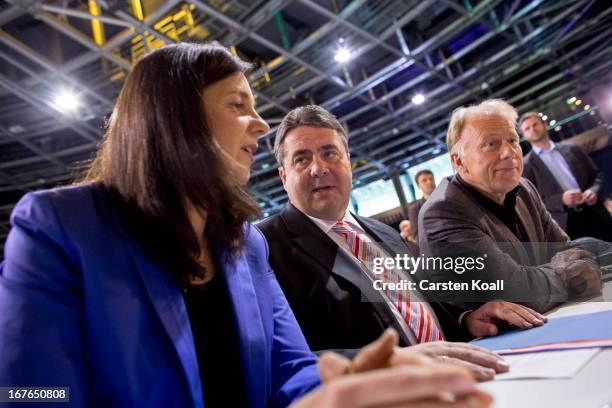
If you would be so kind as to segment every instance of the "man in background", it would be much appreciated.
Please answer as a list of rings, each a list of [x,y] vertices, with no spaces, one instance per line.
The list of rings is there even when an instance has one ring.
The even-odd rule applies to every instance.
[[[612,241],[612,218],[605,208],[599,193],[603,186],[605,178],[588,155],[578,146],[571,144],[556,144],[550,139],[546,124],[536,112],[528,112],[520,117],[519,126],[524,137],[531,144],[532,150],[525,156],[524,177],[530,180],[536,187],[548,210],[559,225],[573,239],[586,236],[598,238],[609,242]]]
[[[418,242],[418,215],[422,207],[436,187],[435,180],[432,171],[427,168],[416,173],[415,178],[415,182],[417,186],[423,193],[423,197],[412,204],[409,209],[409,217],[411,224],[411,228],[414,239]]]

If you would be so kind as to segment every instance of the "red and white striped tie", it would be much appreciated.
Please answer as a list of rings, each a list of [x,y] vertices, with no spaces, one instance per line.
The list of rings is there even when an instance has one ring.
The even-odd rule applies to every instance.
[[[385,294],[395,306],[404,320],[413,331],[416,336],[418,343],[422,343],[444,339],[443,335],[434,318],[422,302],[410,302],[410,290],[403,291],[385,290]],[[383,257],[367,236],[354,230],[350,225],[339,220],[332,228],[333,231],[343,237],[350,248],[354,256],[367,266],[370,272],[373,270],[373,259]],[[399,283],[401,278],[395,269],[390,269],[384,268],[384,272],[381,275],[381,281],[388,283]]]

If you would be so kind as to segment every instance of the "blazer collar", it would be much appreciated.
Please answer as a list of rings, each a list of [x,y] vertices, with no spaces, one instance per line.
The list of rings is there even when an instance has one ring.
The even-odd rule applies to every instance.
[[[269,369],[268,355],[265,349],[265,332],[256,293],[249,262],[244,254],[232,259],[224,249],[216,245],[214,249],[217,260],[228,286],[239,338],[242,365],[245,375],[245,379],[249,392],[250,397],[255,401],[267,401],[267,389],[264,379],[269,378],[268,367]],[[248,236],[250,226],[246,226],[245,236]]]
[[[534,152],[529,153],[530,156],[529,161],[532,162],[537,174],[541,174],[543,178],[552,182],[556,185],[559,191],[562,191],[563,189],[557,180],[553,175],[549,169],[540,157],[539,155]],[[559,145],[557,148],[561,154],[565,157]],[[571,171],[575,174],[574,170],[569,162],[568,163]]]
[[[197,357],[187,310],[179,287],[174,280],[170,272],[152,259],[139,242],[132,238],[125,226],[120,209],[115,209],[114,214],[121,234],[128,249],[148,295],[177,353],[185,374],[187,382],[192,398],[195,407],[203,407],[203,398]]]
[[[372,288],[370,281],[363,276],[362,266],[352,257],[343,251],[339,251],[338,245],[311,220],[289,202],[280,215],[288,231],[294,236],[290,239],[310,257],[320,264],[325,270],[350,282],[362,292],[369,300],[379,315],[385,316],[387,321],[396,329],[405,344],[415,344],[415,338],[413,333],[405,333],[401,326],[397,323],[382,294]],[[381,238],[374,232],[381,231],[371,220],[353,215],[368,234],[378,241],[382,240],[383,245],[394,241]],[[389,245],[384,248],[389,250]]]
[[[502,237],[503,241],[511,245],[520,262],[525,264],[529,264],[529,257],[524,246],[510,229],[494,214],[483,207],[473,195],[469,193],[464,185],[454,175],[449,184],[453,184],[461,190],[462,194],[476,206],[481,208],[490,217],[494,219],[497,231]],[[520,194],[516,197],[516,210],[520,221],[524,227],[530,240],[535,239],[537,240],[533,224],[530,219],[528,210]]]

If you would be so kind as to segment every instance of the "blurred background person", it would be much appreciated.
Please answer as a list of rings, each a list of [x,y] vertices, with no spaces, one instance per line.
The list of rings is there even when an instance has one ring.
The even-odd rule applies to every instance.
[[[556,144],[550,138],[546,124],[536,112],[529,112],[522,115],[519,121],[519,127],[526,140],[531,144],[532,150],[525,156],[524,177],[530,180],[536,187],[548,210],[559,225],[572,239],[588,236],[612,242],[612,218],[604,206],[602,197],[598,196],[605,182],[605,176],[586,153],[578,146],[570,143]]]
[[[411,227],[412,235],[415,241],[418,242],[418,215],[421,209],[436,187],[434,176],[432,171],[427,168],[416,173],[414,179],[417,186],[423,193],[423,197],[410,205],[409,212],[409,219],[411,223]]]

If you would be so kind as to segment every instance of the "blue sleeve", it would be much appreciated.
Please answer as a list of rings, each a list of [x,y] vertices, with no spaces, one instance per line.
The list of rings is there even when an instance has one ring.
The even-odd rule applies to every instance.
[[[274,316],[274,330],[272,350],[272,370],[273,386],[274,405],[278,407],[286,406],[320,384],[320,379],[316,364],[318,359],[310,350],[291,309],[276,279],[274,272],[269,270],[271,294],[273,298]]]
[[[23,197],[17,205],[11,217],[12,228],[5,244],[5,260],[0,266],[0,386],[37,386],[70,387],[70,406],[85,406],[87,401],[84,355],[84,332],[80,272],[69,255],[69,243],[59,224],[51,202],[45,193],[30,193]]]
[[[266,253],[266,260],[267,268],[266,275],[273,305],[273,333],[272,356],[271,360],[273,405],[278,408],[287,406],[320,384],[320,378],[317,367],[317,358],[310,349],[295,317],[276,278],[275,274],[267,262],[268,254],[267,242],[262,234],[258,229],[254,228],[261,237]]]

